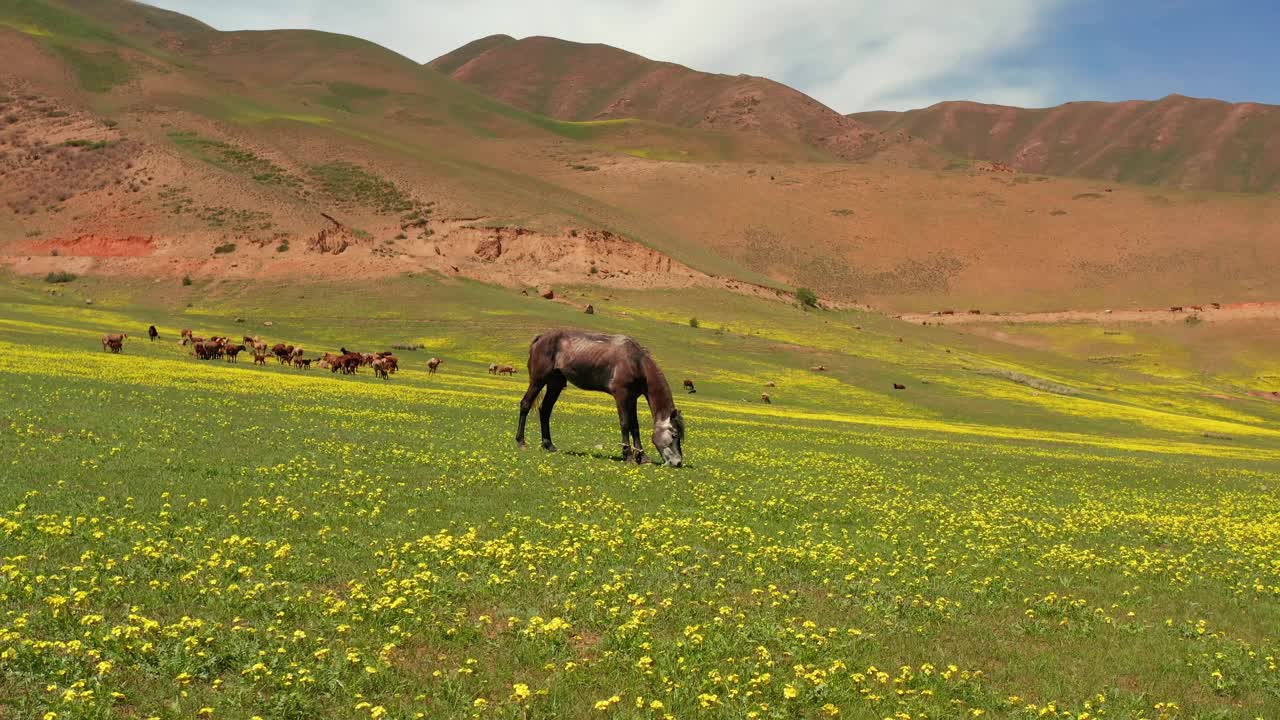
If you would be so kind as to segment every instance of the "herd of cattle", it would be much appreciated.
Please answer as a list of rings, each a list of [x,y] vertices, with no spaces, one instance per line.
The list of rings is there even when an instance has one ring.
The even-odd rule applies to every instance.
[[[203,360],[223,360],[236,364],[241,353],[252,355],[254,365],[266,365],[268,358],[274,357],[279,364],[305,370],[315,367],[329,370],[333,373],[356,374],[361,367],[369,367],[378,378],[387,379],[399,370],[399,358],[390,351],[367,353],[352,351],[342,347],[338,353],[326,352],[317,357],[307,357],[304,347],[279,342],[270,346],[261,337],[244,335],[239,343],[225,336],[204,337],[195,335],[191,329],[182,329],[180,343],[183,347],[190,346],[194,357]],[[103,335],[101,342],[104,351],[120,353],[128,336],[125,332]],[[515,374],[515,368],[508,365],[500,365],[490,365],[490,374]],[[435,374],[444,360],[433,357],[427,361],[428,374]],[[160,336],[155,326],[150,326],[147,334],[152,342]]]
[[[182,329],[181,345],[191,345],[195,357],[206,360],[225,359],[229,362],[238,362],[238,356],[242,351],[252,355],[254,364],[266,365],[268,357],[274,357],[280,364],[302,369],[310,369],[313,364],[320,369],[327,369],[334,373],[354,374],[362,367],[370,367],[377,377],[387,379],[399,370],[399,359],[390,351],[365,353],[347,350],[344,346],[338,353],[324,352],[318,357],[307,357],[304,347],[283,343],[277,343],[269,347],[266,341],[256,336],[243,336],[240,343],[233,342],[226,336],[215,336],[207,338],[197,336],[189,329]],[[427,364],[432,373],[441,364],[439,359],[433,358]]]

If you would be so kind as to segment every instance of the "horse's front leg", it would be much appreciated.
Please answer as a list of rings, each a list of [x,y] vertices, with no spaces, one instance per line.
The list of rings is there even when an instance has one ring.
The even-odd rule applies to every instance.
[[[634,442],[634,459],[637,465],[642,465],[647,463],[648,459],[643,449],[639,430],[639,426],[637,410],[638,396],[633,396],[628,399],[626,408],[627,412],[627,417],[631,436]]]
[[[630,425],[630,418],[627,407],[627,399],[625,394],[617,394],[615,397],[618,413],[621,432],[622,450],[623,455],[622,459],[624,463],[630,461],[632,454],[632,449],[630,441],[631,432]]]

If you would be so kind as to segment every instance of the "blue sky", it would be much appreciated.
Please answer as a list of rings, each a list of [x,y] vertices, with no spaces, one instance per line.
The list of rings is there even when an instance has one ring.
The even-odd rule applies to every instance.
[[[220,29],[310,28],[358,35],[424,62],[478,37],[501,32],[515,36],[548,35],[583,42],[601,42],[711,72],[759,74],[792,85],[842,112],[922,107],[941,100],[961,99],[1039,107],[1075,100],[1155,99],[1171,93],[1280,104],[1280,82],[1272,73],[1280,64],[1280,0],[1228,0],[1216,3],[1187,0],[605,0],[468,0],[464,2],[436,0],[218,0],[152,0],[153,4],[190,14]]]
[[[1130,0],[1123,2],[1092,1],[1071,3],[1057,11],[1040,49],[1026,50],[1010,61],[1046,64],[1060,68],[1070,76],[1063,88],[1077,93],[1077,98],[1058,96],[1057,101],[1072,99],[1150,99],[1176,92],[1192,96],[1280,104],[1280,36],[1280,2],[1261,0],[1226,0],[1216,3],[1191,0]]]

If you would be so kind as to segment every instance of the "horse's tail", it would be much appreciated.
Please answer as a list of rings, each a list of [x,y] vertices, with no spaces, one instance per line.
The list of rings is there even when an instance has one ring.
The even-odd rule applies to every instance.
[[[532,409],[536,412],[540,413],[541,406],[543,397],[545,393],[545,385],[538,393],[535,397],[533,403],[533,407]]]

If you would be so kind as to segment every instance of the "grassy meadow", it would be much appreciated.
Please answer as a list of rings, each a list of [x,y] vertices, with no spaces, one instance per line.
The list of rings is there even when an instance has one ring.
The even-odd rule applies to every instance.
[[[111,283],[84,278],[57,287],[7,276],[0,284],[0,462],[0,718],[75,718],[870,718],[1247,718],[1280,716],[1280,410],[1242,392],[1247,377],[1280,369],[1257,356],[1211,374],[1172,351],[1164,362],[1089,362],[1097,345],[1124,341],[1099,329],[1027,330],[1056,340],[1037,348],[859,313],[814,312],[717,293],[569,292],[599,313],[477,284],[417,276],[371,286]],[[616,418],[609,398],[569,389],[553,419],[560,454],[516,450],[513,438],[523,379],[487,375],[488,362],[522,365],[529,338],[559,324],[631,333],[650,347],[674,384],[695,378],[699,393],[676,397],[690,424],[683,470],[620,464]],[[303,344],[311,357],[340,346],[370,350],[421,342],[390,381],[284,368],[197,361],[176,343],[180,329]],[[103,332],[130,332],[122,355],[101,352]],[[445,358],[439,375],[426,375],[426,358]],[[154,322],[163,336],[150,344],[144,329]]]

